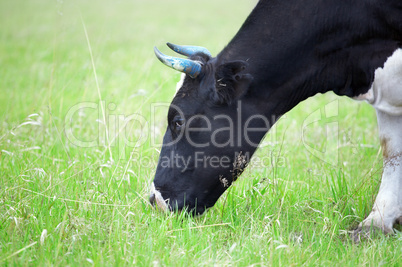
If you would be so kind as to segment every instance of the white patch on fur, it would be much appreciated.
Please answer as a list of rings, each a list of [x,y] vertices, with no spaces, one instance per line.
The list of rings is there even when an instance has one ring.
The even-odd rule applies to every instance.
[[[391,57],[390,56],[384,65],[384,68],[380,68],[375,71],[375,80],[373,84],[372,89],[374,93],[374,99],[372,104],[376,110],[390,115],[398,116],[402,115],[402,49],[397,49]]]
[[[169,211],[169,209],[168,205],[164,199],[159,191],[155,189],[154,183],[152,182],[150,190],[150,195],[154,195],[155,196],[155,200],[157,208],[163,211]]]
[[[177,93],[182,86],[184,82],[184,80],[186,76],[186,74],[182,73],[181,75],[181,79],[179,81],[176,85],[176,90],[175,94],[177,94]]]
[[[371,89],[373,97],[371,103],[376,110],[380,137],[384,158],[384,164],[381,185],[372,210],[368,217],[359,226],[367,228],[372,226],[376,227],[387,233],[393,232],[393,226],[402,216],[402,49],[398,49],[394,53],[386,62],[383,68],[380,68],[375,71],[375,79]]]

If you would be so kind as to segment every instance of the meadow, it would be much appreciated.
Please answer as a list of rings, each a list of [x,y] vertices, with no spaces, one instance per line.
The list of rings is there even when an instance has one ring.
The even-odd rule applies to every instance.
[[[227,44],[255,5],[255,1],[205,0],[201,2],[172,0],[88,1],[3,0],[0,4],[0,265],[13,266],[223,266],[313,266],[400,265],[402,261],[402,234],[398,231],[392,236],[375,236],[355,245],[348,235],[370,211],[378,189],[382,171],[382,155],[379,143],[375,111],[369,104],[330,94],[318,95],[301,103],[282,118],[268,134],[247,170],[206,214],[195,218],[184,214],[164,214],[154,209],[148,202],[148,190],[153,177],[166,124],[166,110],[173,96],[180,74],[162,65],[153,54],[153,46],[170,55],[165,42],[205,46],[215,55]]]

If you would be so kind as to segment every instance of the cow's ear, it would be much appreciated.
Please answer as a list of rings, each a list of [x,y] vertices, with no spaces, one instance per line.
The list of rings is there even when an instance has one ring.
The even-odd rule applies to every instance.
[[[213,99],[217,104],[230,104],[243,96],[247,91],[253,78],[246,70],[248,65],[246,61],[233,61],[222,64],[217,67],[215,74],[215,90],[214,94]]]

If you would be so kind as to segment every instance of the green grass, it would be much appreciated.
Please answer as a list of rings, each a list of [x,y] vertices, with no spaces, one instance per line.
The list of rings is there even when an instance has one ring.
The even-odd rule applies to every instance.
[[[161,140],[166,124],[166,108],[155,107],[155,103],[169,103],[180,75],[158,63],[153,54],[154,44],[167,53],[164,42],[207,46],[213,54],[218,53],[236,32],[252,8],[255,1],[203,1],[198,3],[186,1],[20,1],[0,1],[0,265],[62,266],[103,265],[181,266],[220,265],[340,265],[401,265],[402,234],[375,237],[356,245],[349,240],[347,232],[355,227],[369,212],[379,185],[382,162],[377,133],[375,111],[368,105],[330,94],[316,96],[302,103],[281,119],[265,140],[266,145],[257,152],[256,159],[242,176],[203,217],[192,218],[182,214],[163,215],[154,210],[147,202],[149,185],[153,177]],[[315,122],[304,127],[310,119],[328,106],[336,114],[331,123]],[[82,142],[95,142],[93,147],[81,147],[71,140],[71,135]],[[122,120],[131,115],[136,118],[121,132]],[[67,114],[78,105],[86,108],[72,114],[72,125]],[[130,141],[131,147],[123,147],[126,138]],[[108,126],[103,123],[102,106]],[[96,67],[97,83],[92,65]]]

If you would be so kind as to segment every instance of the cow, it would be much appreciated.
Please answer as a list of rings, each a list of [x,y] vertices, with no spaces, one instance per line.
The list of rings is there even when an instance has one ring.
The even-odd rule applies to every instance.
[[[338,95],[368,101],[376,109],[384,161],[381,185],[372,210],[368,217],[360,223],[356,233],[367,233],[371,229],[379,229],[384,233],[392,233],[394,224],[402,223],[402,49],[402,0],[340,0],[334,1],[260,0],[228,45],[214,58],[206,48],[194,46],[182,46],[168,43],[170,49],[188,58],[167,56],[154,47],[157,58],[166,65],[185,74],[182,85],[174,97],[169,108],[167,118],[168,123],[154,179],[151,188],[150,202],[162,210],[173,211],[186,210],[192,214],[201,214],[214,205],[223,192],[239,177],[266,133],[279,118],[302,101],[319,93],[333,92]]]

